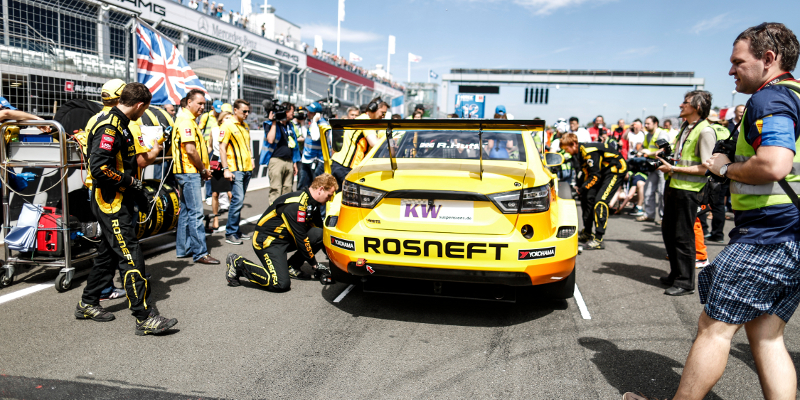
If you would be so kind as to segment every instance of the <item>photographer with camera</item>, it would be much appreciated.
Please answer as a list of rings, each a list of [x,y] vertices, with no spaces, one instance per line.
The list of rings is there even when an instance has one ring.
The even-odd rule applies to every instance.
[[[596,142],[599,141],[601,136],[607,134],[608,130],[604,124],[604,120],[603,116],[599,115],[594,119],[594,125],[587,130],[589,134],[592,142]]]
[[[594,143],[582,144],[578,142],[577,135],[568,132],[560,140],[560,147],[577,159],[584,176],[583,182],[577,190],[580,198],[584,227],[577,238],[581,242],[588,242],[585,246],[589,249],[604,249],[603,238],[607,225],[609,214],[609,203],[622,184],[627,170],[627,163],[616,150],[603,143]],[[595,235],[591,234],[593,225],[595,225]]]
[[[698,333],[687,359],[676,398],[700,399],[707,395],[722,375],[727,363],[732,337],[744,326],[764,396],[770,399],[792,399],[796,397],[797,375],[783,338],[786,325],[800,303],[800,214],[796,194],[800,189],[800,177],[794,167],[800,162],[800,155],[797,151],[800,134],[800,86],[790,73],[796,66],[800,44],[794,33],[781,23],[764,23],[745,30],[734,40],[729,75],[734,75],[737,92],[752,95],[746,105],[738,136],[718,144],[713,156],[703,163],[714,175],[729,178],[736,225],[730,234],[730,242],[709,266],[699,274],[700,300],[705,306],[698,323]]]
[[[687,93],[681,106],[680,117],[684,119],[677,142],[673,162],[657,157],[663,164],[658,167],[659,171],[670,174],[669,184],[664,193],[664,213],[662,221],[662,235],[670,262],[670,275],[659,278],[662,284],[669,286],[664,293],[671,296],[679,296],[695,293],[695,273],[696,249],[694,227],[699,208],[703,201],[707,181],[706,168],[701,162],[711,156],[717,135],[706,119],[711,109],[712,97],[710,91],[696,90]]]
[[[266,137],[261,164],[268,164],[268,175],[270,187],[269,201],[271,205],[279,197],[292,191],[293,179],[298,172],[296,162],[301,160],[297,137],[291,122],[294,116],[294,104],[285,102],[280,105],[274,105],[270,110],[266,110],[269,119],[263,123]]]
[[[664,187],[665,181],[663,172],[656,169],[648,173],[644,189],[644,209],[635,220],[642,222],[645,221],[655,221],[657,215],[660,219],[663,215],[664,204],[663,199]],[[646,133],[642,144],[642,148],[637,154],[638,157],[646,157],[655,160],[657,155],[663,152],[656,143],[659,140],[665,140],[669,141],[669,133],[659,128],[659,121],[657,117],[650,115],[645,120],[645,125]]]

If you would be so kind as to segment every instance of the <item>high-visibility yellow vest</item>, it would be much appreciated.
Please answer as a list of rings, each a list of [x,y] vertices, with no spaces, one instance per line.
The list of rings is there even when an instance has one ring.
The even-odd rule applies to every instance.
[[[697,153],[697,147],[699,140],[701,131],[710,125],[707,120],[702,120],[695,125],[684,142],[681,152],[681,158],[675,165],[679,167],[689,167],[702,164],[702,160]],[[670,179],[670,187],[676,189],[698,192],[703,189],[708,180],[708,177],[675,172]],[[680,134],[678,140],[680,141]]]
[[[732,206],[734,210],[743,211],[757,209],[769,206],[791,203],[791,199],[785,193],[777,181],[758,185],[751,185],[731,180],[730,186]],[[736,145],[735,162],[744,162],[756,154],[755,150],[745,139],[744,128],[741,128]],[[800,193],[800,153],[795,153],[792,170],[785,178],[789,185],[796,193]],[[784,81],[776,83],[790,87],[794,93],[800,97],[800,84],[790,81]],[[747,109],[740,124],[744,125]],[[800,138],[796,142],[796,146],[800,146]]]

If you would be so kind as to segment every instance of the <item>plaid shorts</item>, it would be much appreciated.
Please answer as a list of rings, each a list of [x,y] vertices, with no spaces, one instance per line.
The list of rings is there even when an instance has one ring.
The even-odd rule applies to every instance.
[[[775,315],[788,322],[800,302],[800,242],[794,241],[775,244],[763,245],[736,243],[727,246],[698,276],[699,292],[701,303],[705,305],[705,313],[713,319],[732,324],[742,324],[752,320],[766,313]]]

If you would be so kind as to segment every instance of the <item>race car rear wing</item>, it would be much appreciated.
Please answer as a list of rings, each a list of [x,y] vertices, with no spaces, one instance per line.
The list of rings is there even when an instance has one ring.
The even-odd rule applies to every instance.
[[[515,120],[493,119],[423,119],[419,120],[409,119],[392,120],[388,119],[331,119],[329,123],[333,131],[352,130],[385,130],[388,144],[390,162],[393,177],[397,167],[394,143],[392,133],[395,130],[475,130],[479,137],[479,143],[483,143],[482,138],[483,130],[494,131],[525,131],[544,132],[545,120]],[[480,155],[480,176],[482,180],[483,168],[483,155],[481,150]]]

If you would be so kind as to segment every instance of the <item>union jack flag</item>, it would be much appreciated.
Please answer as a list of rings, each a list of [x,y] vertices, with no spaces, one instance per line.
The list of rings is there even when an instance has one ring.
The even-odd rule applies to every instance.
[[[147,86],[153,95],[151,104],[178,104],[183,97],[192,89],[202,89],[208,95],[207,91],[178,50],[174,43],[165,38],[144,22],[137,21],[136,33],[137,41],[137,80]]]

